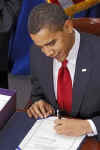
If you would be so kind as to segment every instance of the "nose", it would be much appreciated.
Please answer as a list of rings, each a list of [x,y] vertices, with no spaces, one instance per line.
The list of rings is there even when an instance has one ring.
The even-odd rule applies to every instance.
[[[47,56],[50,57],[54,55],[54,50],[49,48],[42,48],[42,52]]]
[[[45,55],[51,57],[54,55],[54,51],[53,50],[49,50],[51,51],[47,51],[49,52]]]

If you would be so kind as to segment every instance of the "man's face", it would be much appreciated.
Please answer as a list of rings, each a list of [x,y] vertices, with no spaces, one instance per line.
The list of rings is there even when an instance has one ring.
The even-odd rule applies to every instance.
[[[32,34],[30,35],[35,44],[40,47],[42,51],[45,55],[56,59],[61,62],[66,58],[69,52],[73,45],[73,41],[74,37],[73,36],[73,31],[71,34],[68,30],[70,29],[67,28],[62,31],[51,32],[48,28],[44,28],[42,29],[36,34]]]

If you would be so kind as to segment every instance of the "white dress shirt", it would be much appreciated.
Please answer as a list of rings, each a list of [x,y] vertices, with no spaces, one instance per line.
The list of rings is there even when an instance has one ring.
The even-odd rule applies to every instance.
[[[69,70],[72,82],[72,86],[73,86],[75,71],[77,57],[80,44],[80,33],[76,30],[74,28],[75,34],[75,42],[66,59],[67,59],[68,63],[67,62],[67,66]],[[57,98],[57,86],[58,72],[61,66],[61,62],[60,62],[55,59],[53,61],[53,76],[54,86],[54,90],[56,98]],[[95,125],[93,121],[92,120],[88,120],[89,123],[93,131],[93,133],[89,134],[88,135],[88,136],[92,136],[97,135],[97,130]]]

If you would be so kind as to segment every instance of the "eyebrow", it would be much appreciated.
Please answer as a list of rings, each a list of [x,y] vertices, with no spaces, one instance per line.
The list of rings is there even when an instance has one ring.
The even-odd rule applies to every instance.
[[[46,46],[50,45],[56,42],[56,39],[55,39],[43,45]]]
[[[47,43],[42,46],[38,45],[37,46],[41,48],[41,47],[48,46],[56,42],[56,39],[53,40]]]

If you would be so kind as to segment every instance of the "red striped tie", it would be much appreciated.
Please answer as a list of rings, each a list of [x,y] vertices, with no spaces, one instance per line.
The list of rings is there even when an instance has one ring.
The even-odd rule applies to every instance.
[[[67,61],[66,60],[62,62],[62,65],[59,70],[58,74],[57,89],[57,97],[59,108],[65,110],[69,113],[71,112],[72,108],[72,83],[69,71],[66,65],[67,63]]]

